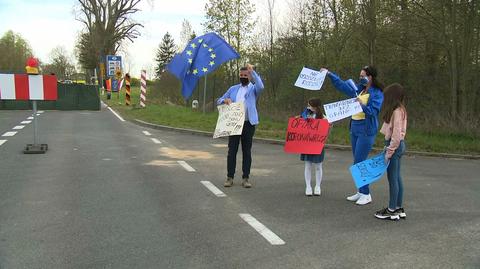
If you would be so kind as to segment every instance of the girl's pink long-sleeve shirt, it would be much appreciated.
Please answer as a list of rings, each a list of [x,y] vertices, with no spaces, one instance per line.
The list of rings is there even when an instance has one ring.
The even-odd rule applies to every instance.
[[[399,107],[394,110],[392,117],[389,123],[384,122],[380,131],[381,133],[385,135],[385,140],[391,140],[389,144],[386,149],[386,156],[389,160],[395,151],[399,146],[401,141],[405,138],[407,126],[407,114],[404,108]]]

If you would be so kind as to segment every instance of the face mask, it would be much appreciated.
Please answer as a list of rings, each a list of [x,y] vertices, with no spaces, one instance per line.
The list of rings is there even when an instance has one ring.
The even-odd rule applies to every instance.
[[[368,77],[364,76],[365,77],[361,77],[359,83],[363,86],[367,86],[367,85],[369,81]]]
[[[243,86],[247,86],[249,83],[249,79],[247,78],[242,77],[241,76],[240,81],[242,85]]]

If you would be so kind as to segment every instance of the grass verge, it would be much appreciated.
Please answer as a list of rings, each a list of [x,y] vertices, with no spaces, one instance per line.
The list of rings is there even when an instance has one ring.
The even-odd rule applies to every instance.
[[[125,119],[130,120],[139,119],[147,122],[174,127],[193,129],[212,132],[215,128],[218,115],[218,112],[207,112],[204,114],[200,111],[194,111],[190,108],[179,106],[155,103],[155,100],[149,102],[147,93],[147,108],[139,108],[139,88],[132,88],[131,106],[125,106],[125,94],[123,90],[120,95],[113,93],[112,98],[108,101],[105,94],[101,96],[103,101],[121,114]],[[459,154],[480,155],[480,145],[479,138],[477,137],[443,131],[435,132],[426,132],[408,128],[406,141],[408,150],[442,153],[452,153]],[[285,139],[286,125],[286,121],[283,122],[275,121],[260,113],[260,122],[254,136],[264,138]],[[343,120],[341,124],[336,124],[332,129],[327,143],[333,144],[350,145],[348,127],[346,124],[347,120]],[[375,145],[377,147],[383,147],[383,135],[378,134]]]

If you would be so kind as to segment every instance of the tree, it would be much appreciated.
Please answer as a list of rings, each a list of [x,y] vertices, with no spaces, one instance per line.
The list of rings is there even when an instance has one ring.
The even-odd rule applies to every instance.
[[[164,36],[157,50],[156,59],[155,59],[157,63],[155,69],[155,74],[157,78],[160,78],[162,74],[165,70],[166,65],[168,64],[175,54],[176,52],[176,47],[173,39],[169,32],[167,32]]]
[[[225,38],[228,43],[233,46],[241,56],[246,50],[246,41],[252,32],[253,24],[251,16],[255,9],[253,4],[248,0],[209,0],[205,7],[207,20],[204,24],[207,30],[214,31],[218,33]],[[229,66],[230,81],[233,83],[233,81],[239,68],[239,62],[238,61],[230,61]]]
[[[180,34],[180,41],[181,43],[179,44],[180,48],[181,49],[185,48],[190,41],[192,40],[192,36],[195,35],[195,34],[189,21],[185,19],[184,19],[182,23],[182,28]]]
[[[0,72],[17,73],[25,73],[25,63],[28,57],[32,55],[32,51],[28,42],[19,35],[11,31],[7,31],[0,40],[0,51],[2,52],[2,56],[0,58]]]
[[[51,51],[50,56],[50,63],[43,66],[43,73],[54,73],[59,80],[71,79],[76,72],[75,66],[72,59],[68,54],[65,48],[61,47],[56,47]]]
[[[80,63],[86,67],[91,67],[91,59],[96,59],[96,66],[105,61],[105,55],[115,54],[120,46],[122,41],[127,40],[131,42],[140,35],[138,28],[144,26],[131,19],[131,15],[139,11],[138,6],[140,0],[119,0],[115,1],[107,0],[78,0],[79,4],[79,9],[77,13],[77,19],[85,25],[85,31],[80,36],[77,45],[77,49]]]

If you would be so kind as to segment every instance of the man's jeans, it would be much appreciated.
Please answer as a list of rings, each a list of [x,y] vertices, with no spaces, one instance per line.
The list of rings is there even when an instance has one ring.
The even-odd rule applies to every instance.
[[[234,178],[236,167],[236,158],[240,141],[242,145],[242,156],[243,154],[242,163],[242,169],[243,173],[242,178],[249,178],[251,163],[252,162],[251,151],[254,133],[255,131],[255,125],[251,125],[249,121],[245,121],[243,129],[241,135],[229,136],[228,145],[227,170],[227,177]]]

